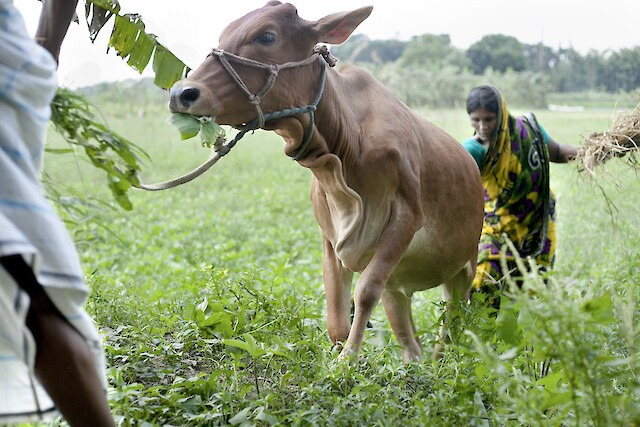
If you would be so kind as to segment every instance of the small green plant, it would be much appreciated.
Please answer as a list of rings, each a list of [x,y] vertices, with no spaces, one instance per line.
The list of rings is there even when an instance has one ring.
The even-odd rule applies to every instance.
[[[139,147],[103,124],[97,121],[93,106],[82,95],[62,87],[57,90],[56,95],[51,105],[52,111],[51,121],[56,131],[71,145],[81,147],[85,152],[92,164],[107,173],[108,185],[116,202],[124,209],[131,210],[132,204],[128,195],[128,191],[131,187],[139,184],[138,174],[140,170],[142,160],[148,160],[148,155]],[[57,149],[48,152],[67,153],[69,149]]]

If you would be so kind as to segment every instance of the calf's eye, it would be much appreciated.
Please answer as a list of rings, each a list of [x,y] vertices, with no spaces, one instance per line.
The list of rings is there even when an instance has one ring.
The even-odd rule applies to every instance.
[[[262,33],[255,38],[255,41],[261,44],[266,45],[270,45],[274,43],[275,43],[277,38],[275,33],[267,31],[267,32]]]

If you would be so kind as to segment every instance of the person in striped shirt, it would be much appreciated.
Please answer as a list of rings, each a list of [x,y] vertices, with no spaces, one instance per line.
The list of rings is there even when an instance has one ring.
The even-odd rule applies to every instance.
[[[50,117],[50,104],[57,88],[57,64],[60,48],[77,5],[77,0],[44,0],[35,41],[28,36],[23,18],[11,0],[0,0],[0,424],[44,420],[60,413],[71,426],[114,426],[114,421],[107,401],[105,368],[102,341],[91,318],[83,309],[89,290],[86,284],[74,244],[64,225],[47,200],[40,178],[44,149],[46,126]]]

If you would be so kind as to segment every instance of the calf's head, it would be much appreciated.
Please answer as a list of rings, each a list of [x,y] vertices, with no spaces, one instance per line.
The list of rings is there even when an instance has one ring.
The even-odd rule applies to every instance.
[[[171,88],[169,108],[173,112],[187,113],[198,116],[211,116],[217,123],[237,126],[255,120],[260,111],[271,112],[298,107],[311,103],[319,84],[320,67],[316,67],[317,61],[311,61],[317,43],[339,44],[345,41],[360,23],[370,15],[372,6],[364,7],[354,11],[334,13],[316,21],[308,21],[300,18],[294,5],[271,1],[263,7],[247,14],[228,25],[221,34],[218,47],[211,52],[200,66],[185,79],[178,82]],[[299,63],[299,66],[282,66],[291,63]]]

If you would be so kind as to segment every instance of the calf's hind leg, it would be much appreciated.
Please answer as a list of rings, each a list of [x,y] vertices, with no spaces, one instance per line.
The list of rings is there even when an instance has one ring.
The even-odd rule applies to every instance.
[[[475,263],[468,262],[453,278],[443,284],[442,288],[443,298],[446,303],[447,312],[451,310],[453,301],[458,301],[469,298],[468,297],[471,286],[471,282],[475,273]],[[442,344],[449,339],[444,322],[441,325],[438,339],[434,348],[434,358],[438,359],[442,357]]]
[[[388,319],[395,336],[402,348],[402,358],[404,363],[408,363],[420,360],[422,356],[422,344],[417,336],[417,332],[412,317],[411,302],[411,298],[400,292],[386,288],[382,295],[383,306]]]

